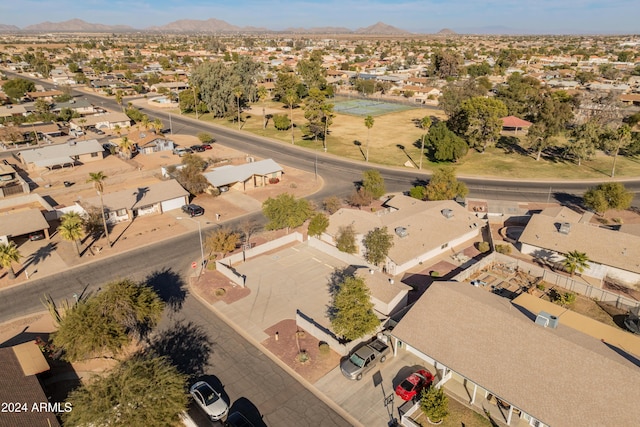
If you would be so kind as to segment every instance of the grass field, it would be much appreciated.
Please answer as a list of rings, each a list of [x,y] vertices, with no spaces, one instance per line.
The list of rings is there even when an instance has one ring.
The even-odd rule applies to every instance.
[[[458,176],[479,176],[522,179],[579,179],[606,180],[610,175],[613,158],[601,152],[597,153],[594,159],[582,162],[582,167],[570,161],[542,157],[540,161],[535,161],[535,155],[524,153],[520,150],[510,150],[503,148],[489,147],[484,154],[471,149],[465,158],[452,165],[456,168]],[[417,126],[418,121],[427,114],[434,119],[445,119],[444,113],[438,110],[414,109],[376,116],[369,137],[369,159],[371,163],[394,166],[417,167],[420,157],[420,139],[423,131]],[[328,152],[343,157],[358,160],[365,160],[368,131],[364,124],[364,118],[345,114],[336,114],[326,142]],[[270,120],[266,129],[262,129],[262,105],[256,105],[252,111],[242,113],[242,130],[278,140],[291,144],[291,131],[277,131]],[[321,140],[305,139],[301,128],[306,122],[303,108],[295,108],[293,112],[295,145],[323,151],[323,144]],[[619,155],[616,170],[616,177],[625,178],[640,176],[640,160],[636,158],[626,158]],[[289,110],[280,103],[268,102],[264,104],[268,114],[280,113],[289,115]],[[237,129],[237,123],[227,119],[213,119],[207,114],[200,119],[224,126]],[[423,169],[432,170],[449,163],[430,162],[427,157],[423,157]]]

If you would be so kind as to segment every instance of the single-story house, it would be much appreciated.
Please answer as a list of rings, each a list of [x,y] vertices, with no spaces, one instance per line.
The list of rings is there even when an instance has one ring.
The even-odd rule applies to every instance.
[[[29,193],[30,189],[29,184],[20,176],[12,165],[5,161],[5,163],[0,163],[0,198],[15,194],[24,193]]]
[[[484,222],[454,201],[450,200],[426,202],[399,194],[386,201],[383,206],[384,210],[373,212],[344,208],[331,215],[329,226],[320,239],[335,246],[335,239],[343,227],[353,226],[359,248],[358,254],[362,256],[364,252],[362,241],[367,233],[376,228],[386,227],[393,237],[393,245],[386,259],[384,269],[388,274],[397,275],[440,254],[453,251],[455,247],[474,238],[479,235]]]
[[[436,386],[460,390],[461,396],[480,409],[498,403],[503,421],[514,426],[519,418],[533,426],[571,427],[575,426],[636,425],[640,417],[640,407],[637,403],[636,390],[640,380],[639,357],[618,346],[599,333],[599,338],[570,326],[581,322],[563,322],[562,316],[550,316],[543,312],[531,312],[526,303],[518,302],[521,297],[528,301],[533,296],[524,294],[512,301],[466,283],[454,282],[434,282],[399,322],[391,333],[394,352],[406,351],[418,356],[436,370]],[[539,301],[551,310],[556,306],[550,302]],[[639,339],[628,334],[631,339]]]
[[[95,139],[81,141],[70,141],[65,144],[49,145],[38,148],[20,151],[18,156],[28,169],[62,167],[68,165],[72,166],[78,163],[85,163],[99,160],[103,158],[104,153],[104,149],[100,143]]]
[[[133,130],[127,134],[127,138],[133,143],[137,145],[139,153],[150,154],[154,152],[165,151],[172,151],[174,148],[174,141],[165,137],[165,135],[156,133],[152,130]]]
[[[162,83],[157,83],[150,86],[150,92],[158,92],[161,88],[165,88],[172,92],[179,92],[184,90],[189,89],[189,82],[160,82]]]
[[[640,94],[636,93],[627,93],[619,96],[619,100],[623,103],[629,105],[631,105],[640,106]]]
[[[112,112],[110,113],[88,116],[81,118],[75,118],[70,121],[70,128],[73,129],[79,130],[89,127],[115,129],[118,125],[121,129],[125,129],[131,125],[131,120],[125,113],[117,112]]]
[[[22,105],[5,105],[0,107],[0,118],[7,118],[19,116],[27,116],[28,114],[27,109]]]
[[[509,116],[501,118],[502,122],[502,131],[515,131],[516,135],[519,130],[524,130],[529,128],[534,123],[519,118],[514,116]]]
[[[96,113],[98,111],[96,109],[91,103],[84,99],[72,99],[67,102],[56,102],[51,109],[51,112],[59,114],[62,109],[68,108],[81,115],[91,115]]]
[[[255,162],[251,162],[241,165],[226,165],[221,167],[215,168],[210,172],[203,174],[213,188],[219,188],[227,186],[238,190],[245,191],[248,189],[266,186],[272,179],[280,181],[284,172],[281,166],[271,159],[266,159]]]
[[[355,276],[362,278],[365,282],[370,291],[370,299],[374,306],[374,310],[383,316],[388,317],[407,306],[408,299],[408,292],[413,288],[401,282],[395,283],[395,280],[380,272],[372,269],[362,267],[356,269]]]
[[[53,404],[58,402],[49,402],[48,398],[37,375],[50,369],[47,361],[35,341],[29,341],[10,347],[0,347],[0,365],[4,368],[3,373],[0,377],[0,399],[8,405],[20,405],[18,409],[14,406],[7,406],[0,417],[0,425],[15,427],[43,426],[60,427],[56,415],[57,411],[65,410],[65,404],[61,403],[61,408],[55,408]]]
[[[59,90],[49,90],[47,91],[41,91],[27,92],[26,95],[29,99],[34,100],[41,98],[42,98],[50,102],[56,97],[61,96],[65,93]]]
[[[0,213],[0,243],[8,244],[9,240],[16,237],[25,236],[34,233],[43,232],[46,238],[49,239],[49,224],[40,209],[22,209],[18,210]]]
[[[518,240],[520,251],[526,254],[553,262],[559,262],[564,260],[566,254],[571,251],[577,251],[585,253],[589,259],[589,267],[581,274],[601,280],[608,278],[630,285],[635,285],[640,282],[640,236],[623,232],[603,228],[585,221],[585,217],[565,207],[544,209],[541,213],[532,216]]]
[[[21,124],[19,127],[20,131],[25,138],[26,139],[30,139],[33,132],[37,132],[38,138],[51,137],[58,137],[63,135],[63,131],[57,123],[53,122],[48,122],[44,123],[37,123]]]
[[[103,193],[103,202],[108,225],[131,220],[137,217],[152,214],[161,214],[167,211],[177,209],[188,203],[189,194],[177,181],[172,179],[147,186],[110,193]],[[79,202],[86,208],[91,207],[100,208],[100,196],[90,198]]]

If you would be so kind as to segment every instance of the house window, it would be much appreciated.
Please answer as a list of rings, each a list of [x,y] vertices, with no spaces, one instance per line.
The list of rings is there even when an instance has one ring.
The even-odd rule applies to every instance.
[[[441,248],[442,249],[446,249],[448,247],[448,243],[446,243],[442,245]]]
[[[94,157],[98,157],[98,153],[96,152],[92,153],[91,154],[92,159]]]

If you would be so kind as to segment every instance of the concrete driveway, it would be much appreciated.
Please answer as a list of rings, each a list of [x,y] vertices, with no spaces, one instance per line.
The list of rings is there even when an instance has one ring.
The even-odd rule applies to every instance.
[[[399,351],[397,356],[388,358],[385,362],[380,364],[372,371],[366,374],[361,381],[354,381],[346,379],[342,374],[338,366],[314,384],[321,392],[339,405],[364,425],[374,427],[387,427],[392,417],[399,419],[397,408],[404,403],[394,392],[396,386],[411,373],[423,367],[422,362],[418,357],[405,351]],[[382,381],[377,387],[373,381],[379,371]],[[393,396],[393,401],[385,407],[385,397]]]

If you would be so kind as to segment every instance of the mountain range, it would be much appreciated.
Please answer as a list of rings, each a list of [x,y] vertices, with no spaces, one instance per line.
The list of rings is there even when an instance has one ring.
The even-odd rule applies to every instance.
[[[13,25],[0,24],[0,32],[5,33],[25,32],[30,33],[53,32],[126,32],[137,31],[179,33],[292,33],[319,34],[349,34],[372,35],[408,35],[410,32],[381,22],[365,27],[354,30],[342,27],[289,28],[284,30],[276,31],[265,28],[248,26],[243,27],[234,25],[222,20],[212,18],[205,20],[183,19],[174,21],[161,26],[153,26],[142,29],[138,29],[125,25],[109,25],[87,22],[80,19],[73,19],[62,22],[44,22],[27,26],[22,29]]]

